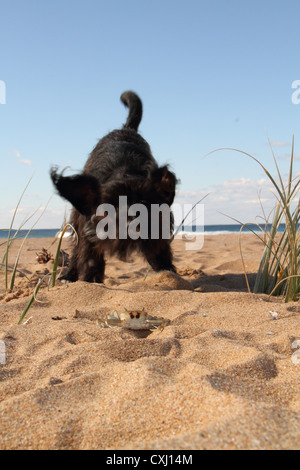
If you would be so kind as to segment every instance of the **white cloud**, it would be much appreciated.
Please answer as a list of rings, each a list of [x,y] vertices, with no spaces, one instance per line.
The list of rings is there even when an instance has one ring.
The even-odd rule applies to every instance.
[[[32,161],[28,159],[22,159],[21,156],[21,152],[19,150],[15,149],[13,151],[14,156],[18,159],[19,163],[29,166],[32,166]]]
[[[65,212],[64,208],[60,209],[52,208],[39,207],[24,204],[24,206],[20,206],[15,217],[13,229],[18,229],[22,225],[22,229],[31,229],[37,221],[37,225],[33,228],[43,229],[44,228],[58,228],[62,223],[64,218]],[[14,208],[0,207],[0,219],[1,221],[0,228],[6,228],[6,229],[10,226],[15,210]],[[25,224],[23,228],[24,221],[28,221]]]
[[[253,180],[249,178],[230,179],[221,184],[217,184],[199,191],[178,191],[175,202],[179,204],[194,204],[206,195],[208,195],[203,202],[205,210],[205,224],[209,225],[222,224],[229,224],[236,223],[229,217],[231,217],[243,223],[255,222],[256,217],[263,215],[261,205],[261,203],[267,216],[277,203],[277,201],[271,191],[273,188],[271,182],[267,179]],[[228,217],[220,215],[220,213],[228,215]]]
[[[281,160],[285,160],[290,161],[291,157],[291,153],[287,153],[280,155],[278,158]],[[294,154],[294,161],[299,161],[300,159],[300,154]]]
[[[283,141],[273,141],[269,143],[266,143],[267,146],[271,145],[271,147],[290,147],[291,145],[291,143]]]
[[[32,162],[29,160],[24,159],[20,159],[19,162],[28,166],[32,166]]]

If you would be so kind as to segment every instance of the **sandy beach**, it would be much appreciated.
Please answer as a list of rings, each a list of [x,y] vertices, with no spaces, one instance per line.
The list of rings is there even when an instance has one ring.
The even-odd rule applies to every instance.
[[[206,236],[203,249],[199,251],[185,251],[185,240],[174,240],[175,263],[179,274],[147,272],[147,264],[138,255],[124,263],[114,258],[108,261],[104,285],[79,282],[64,285],[59,280],[54,288],[42,287],[21,326],[16,325],[39,279],[52,269],[53,263],[38,264],[35,253],[50,247],[51,239],[27,239],[21,255],[19,267],[23,274],[18,274],[14,291],[5,293],[3,269],[0,273],[0,336],[6,352],[5,363],[0,366],[0,449],[292,449],[300,449],[300,365],[293,362],[292,342],[300,338],[300,303],[285,304],[281,299],[248,293],[239,248],[239,235]],[[120,312],[124,309],[144,311],[171,321],[163,330],[147,331],[133,331],[122,329],[100,329],[96,322],[115,310]],[[242,244],[245,263],[251,286],[264,248],[253,235],[244,235]],[[9,264],[13,264],[20,242],[16,242],[10,253]],[[63,249],[70,253],[71,240],[64,240]],[[49,251],[54,255],[56,247],[52,246]],[[270,312],[276,312],[275,321]]]

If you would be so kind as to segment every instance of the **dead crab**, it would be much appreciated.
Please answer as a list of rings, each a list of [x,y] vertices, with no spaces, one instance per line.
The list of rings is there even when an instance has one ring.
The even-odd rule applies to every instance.
[[[159,317],[151,316],[144,311],[144,309],[140,311],[129,311],[125,309],[120,315],[116,310],[111,314],[107,314],[104,320],[98,320],[97,323],[99,327],[104,328],[121,328],[133,330],[153,330],[158,329],[163,330],[166,326],[170,324],[170,320]]]

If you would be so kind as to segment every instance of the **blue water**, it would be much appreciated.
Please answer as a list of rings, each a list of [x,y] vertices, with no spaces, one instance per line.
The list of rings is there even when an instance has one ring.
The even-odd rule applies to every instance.
[[[60,229],[33,229],[28,236],[28,238],[54,238],[57,233],[58,233]],[[8,238],[9,230],[5,229],[0,229],[0,239],[4,239]],[[20,230],[18,234],[17,233],[17,238],[22,238],[26,236],[28,232],[27,230]],[[16,234],[16,230],[12,230],[11,233],[11,239]]]
[[[241,229],[241,225],[236,224],[232,225],[211,225],[205,226],[204,233],[212,235],[231,233],[239,233]],[[31,231],[28,238],[54,238],[60,229],[59,228],[55,229],[36,229]],[[184,232],[189,233],[203,233],[203,227],[195,226],[188,226],[180,228],[180,233]],[[5,229],[1,230],[0,228],[0,239],[6,239],[8,236],[9,230]],[[21,238],[27,235],[27,230],[21,230],[16,237]],[[248,224],[249,229],[250,227],[254,232],[259,232],[259,228],[254,224]],[[285,224],[280,224],[278,232],[283,233],[285,229]],[[247,227],[243,227],[243,232],[252,233]],[[15,236],[16,230],[12,230],[11,237]],[[270,225],[267,227],[270,228]]]
[[[184,225],[180,230],[180,232],[195,233],[204,233],[212,235],[214,234],[239,233],[241,230],[242,225],[236,224],[231,224],[227,225],[207,225],[203,230],[203,227],[195,226],[188,226],[184,227]],[[253,231],[257,233],[262,232],[256,224],[248,224],[242,228],[242,233],[246,232],[251,233]],[[285,224],[280,224],[278,229],[278,233],[283,233],[285,230]],[[271,227],[271,224],[266,225],[268,226],[263,225],[263,229],[269,231]]]

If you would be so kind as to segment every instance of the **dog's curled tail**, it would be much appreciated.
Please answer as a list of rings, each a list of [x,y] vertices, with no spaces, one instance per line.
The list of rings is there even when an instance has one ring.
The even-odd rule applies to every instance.
[[[122,94],[120,98],[124,105],[129,108],[129,114],[126,122],[123,127],[133,129],[137,131],[142,118],[142,111],[143,113],[142,103],[140,99],[133,91],[127,91]]]

